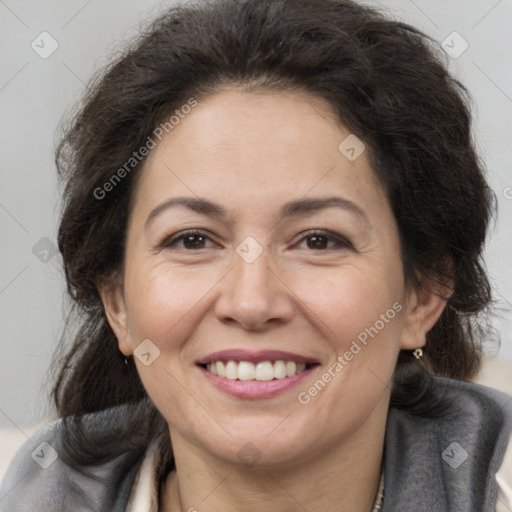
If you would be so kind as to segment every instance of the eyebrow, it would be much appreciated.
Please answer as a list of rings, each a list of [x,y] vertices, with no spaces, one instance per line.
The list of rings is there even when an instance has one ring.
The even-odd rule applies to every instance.
[[[279,218],[298,217],[302,217],[319,210],[333,207],[337,207],[350,212],[361,218],[369,224],[369,220],[363,209],[355,203],[347,199],[336,196],[321,198],[304,198],[286,203],[281,208],[279,214]],[[158,216],[165,211],[176,206],[183,206],[197,213],[205,216],[223,219],[227,218],[227,211],[221,206],[213,202],[202,198],[185,197],[169,198],[157,206],[151,211],[145,223],[146,227]]]

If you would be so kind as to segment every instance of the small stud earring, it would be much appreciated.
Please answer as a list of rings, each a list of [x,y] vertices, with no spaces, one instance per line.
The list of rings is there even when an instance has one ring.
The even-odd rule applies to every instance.
[[[423,355],[423,351],[422,348],[418,348],[413,351],[413,353],[414,357],[419,360]]]

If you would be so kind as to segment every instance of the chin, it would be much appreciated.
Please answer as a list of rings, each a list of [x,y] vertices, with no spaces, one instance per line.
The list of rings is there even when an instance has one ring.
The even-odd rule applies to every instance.
[[[240,464],[251,468],[257,465],[261,469],[266,469],[295,464],[300,460],[310,457],[316,451],[315,434],[311,428],[311,418],[309,414],[304,418],[292,418],[293,414],[284,413],[278,416],[262,413],[261,415],[237,419],[236,421],[219,421],[231,435],[224,431],[222,437],[218,436],[219,430],[210,431],[209,436],[196,439],[204,448],[215,456],[230,464]]]

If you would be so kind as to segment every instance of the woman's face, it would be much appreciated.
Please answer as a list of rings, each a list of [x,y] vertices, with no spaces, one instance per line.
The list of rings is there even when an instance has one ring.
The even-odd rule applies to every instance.
[[[139,181],[129,222],[122,287],[101,291],[122,353],[135,356],[138,371],[149,396],[167,420],[174,446],[186,444],[201,453],[234,462],[260,459],[262,463],[293,462],[299,458],[311,457],[382,427],[387,411],[392,376],[400,348],[412,350],[424,344],[424,335],[438,317],[441,307],[405,287],[396,222],[381,184],[377,180],[360,143],[329,114],[328,107],[319,99],[292,93],[260,92],[252,94],[228,89],[200,102],[167,134],[149,156]]]

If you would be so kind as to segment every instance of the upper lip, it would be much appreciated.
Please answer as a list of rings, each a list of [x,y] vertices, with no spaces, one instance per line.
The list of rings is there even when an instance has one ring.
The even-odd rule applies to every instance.
[[[198,360],[197,364],[201,365],[217,361],[226,361],[230,360],[255,362],[268,361],[275,361],[279,360],[288,361],[293,361],[299,363],[314,364],[319,362],[314,358],[284,351],[272,350],[267,350],[253,351],[242,349],[229,349],[212,353]]]

